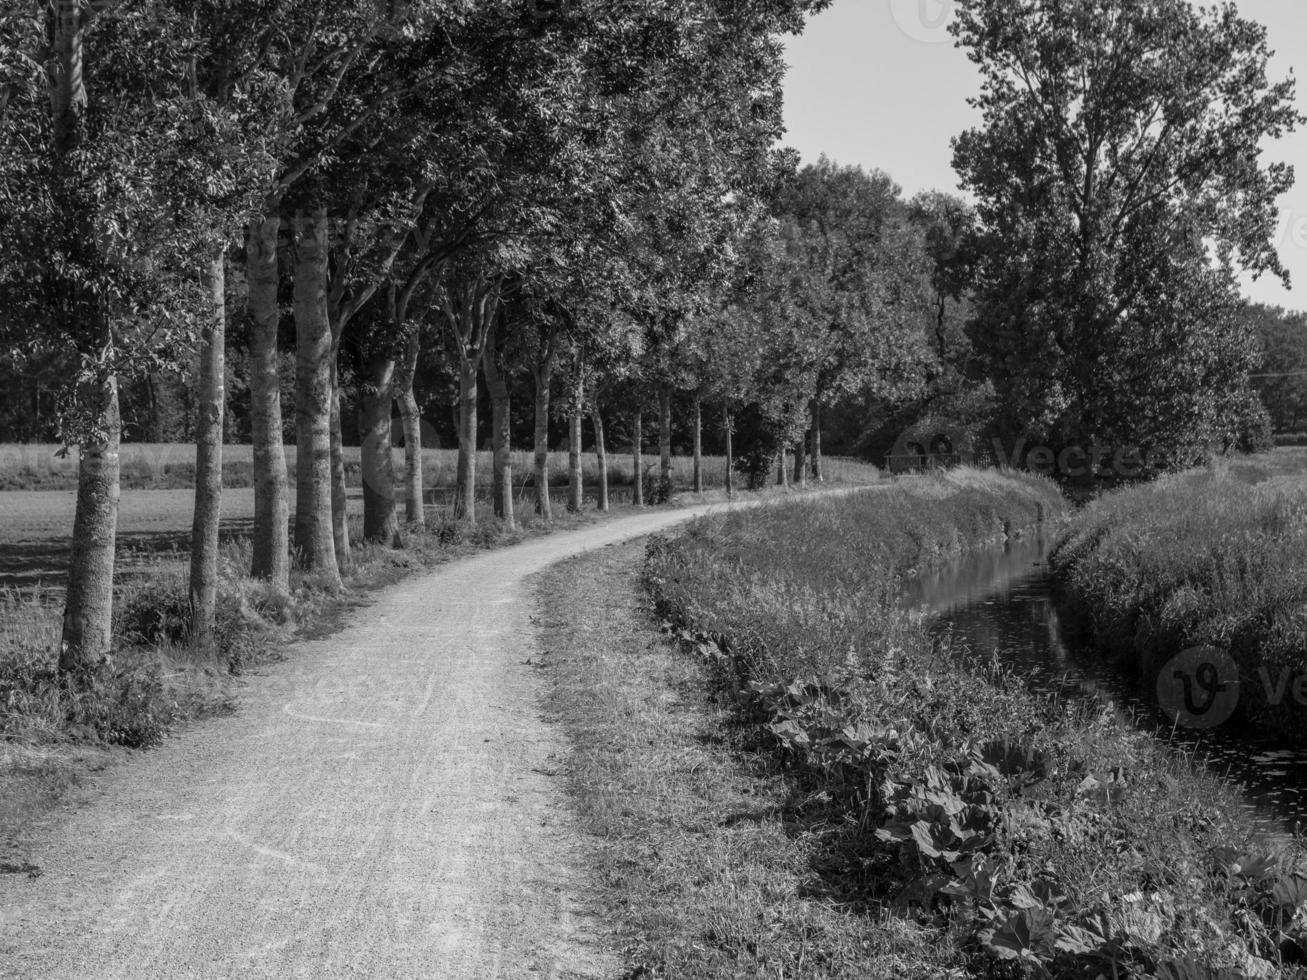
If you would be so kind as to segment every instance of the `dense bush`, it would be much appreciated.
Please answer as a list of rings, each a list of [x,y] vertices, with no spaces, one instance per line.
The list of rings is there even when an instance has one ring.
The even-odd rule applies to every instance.
[[[1307,486],[1291,478],[1268,478],[1254,486],[1230,472],[1201,470],[1182,474],[1108,495],[1080,511],[1050,557],[1066,613],[1101,650],[1140,672],[1147,682],[1174,656],[1192,646],[1214,647],[1228,652],[1240,669],[1242,719],[1290,738],[1307,737],[1307,711],[1290,696],[1270,705],[1266,675],[1289,693],[1307,670]]]
[[[709,663],[758,741],[792,768],[796,806],[808,825],[827,828],[821,867],[895,928],[936,930],[921,943],[951,946],[959,976],[1160,977],[1288,976],[1306,946],[1307,880],[1284,858],[1256,849],[1231,792],[1172,758],[1145,735],[1119,727],[1107,714],[1078,711],[1029,695],[1019,681],[967,663],[898,606],[898,579],[936,561],[1060,513],[1063,505],[1050,484],[964,473],[846,500],[701,519],[677,540],[652,544],[645,575],[667,629]]]

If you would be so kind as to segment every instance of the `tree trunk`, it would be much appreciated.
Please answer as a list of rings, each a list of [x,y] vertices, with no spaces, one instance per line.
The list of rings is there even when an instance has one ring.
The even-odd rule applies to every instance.
[[[659,442],[660,454],[660,479],[666,493],[670,494],[672,486],[672,416],[671,409],[672,393],[670,385],[663,384],[660,388]]]
[[[787,466],[787,451],[783,448],[778,451],[778,466],[777,485],[783,487],[788,487],[789,483],[789,472]]]
[[[813,399],[813,429],[810,437],[813,459],[813,481],[819,483],[825,482],[826,478],[822,473],[821,464],[821,402]]]
[[[514,523],[514,506],[512,488],[511,436],[511,397],[507,376],[500,370],[497,329],[493,329],[488,337],[488,344],[483,363],[483,372],[491,399],[492,410],[493,498],[494,515],[511,525]]]
[[[696,392],[693,405],[693,484],[694,492],[700,494],[704,492],[703,458],[702,451],[702,405],[701,396]]]
[[[422,458],[422,434],[418,403],[414,391],[414,384],[420,349],[419,339],[415,334],[407,343],[403,360],[398,368],[395,382],[396,396],[401,415],[402,430],[405,448],[405,518],[408,523],[419,527],[425,525],[425,515]]]
[[[337,345],[333,343],[330,359],[330,453],[331,475],[331,516],[334,547],[338,565],[342,569],[348,567],[350,560],[350,543],[347,519],[348,499],[343,444],[341,409],[342,394],[339,382]]]
[[[610,511],[608,468],[606,448],[605,431],[601,413],[596,398],[596,402],[591,412],[591,417],[594,433],[599,485],[597,509],[602,512]]]
[[[723,406],[723,421],[725,448],[725,462],[726,466],[725,477],[725,487],[728,497],[734,493],[733,457],[733,421],[729,406]]]
[[[119,447],[121,427],[116,376],[110,375],[90,393],[97,407],[97,427],[103,436],[102,442],[80,445],[77,499],[59,664],[61,671],[72,672],[95,666],[111,649],[114,557],[119,494]]]
[[[797,442],[795,448],[793,472],[793,481],[796,486],[807,487],[807,433],[805,432]]]
[[[399,547],[400,541],[395,495],[395,475],[392,449],[391,424],[395,360],[383,354],[375,354],[369,359],[367,384],[363,387],[361,411],[362,430],[361,467],[363,487],[364,519],[363,537],[365,541]]]
[[[457,465],[457,482],[453,510],[454,518],[475,525],[476,464],[478,417],[478,380],[479,365],[476,360],[460,357],[460,381],[458,411],[458,431],[459,449]]]
[[[215,623],[218,577],[218,557],[222,486],[223,429],[225,410],[225,252],[219,251],[204,272],[210,306],[202,330],[196,386],[197,390],[195,492],[191,546],[189,601],[191,640],[198,645],[207,645],[211,638]]]
[[[279,284],[277,250],[280,220],[276,215],[251,223],[246,240],[246,269],[249,321],[249,378],[255,509],[251,576],[268,581],[278,594],[289,592],[289,505],[283,429],[278,338],[280,315],[277,296]]]
[[[552,363],[538,364],[533,372],[535,383],[534,477],[537,513],[546,521],[553,519],[550,500],[548,470],[548,418],[550,402],[550,386],[552,378]]]
[[[569,415],[569,490],[568,511],[574,513],[579,513],[583,506],[583,463],[582,459],[584,382],[578,378],[576,383]]]
[[[111,649],[114,556],[119,493],[119,446],[121,430],[116,372],[103,362],[96,380],[84,386],[81,400],[93,411],[93,432],[80,435],[77,501],[59,661],[61,672],[77,672],[96,666]],[[95,238],[89,231],[93,204],[84,199],[78,176],[67,163],[84,141],[87,98],[83,72],[83,38],[90,7],[76,2],[48,5],[50,51],[54,165],[51,190],[57,217],[84,228],[75,246],[89,254],[78,257],[94,262]],[[101,302],[76,281],[59,282],[71,303],[75,331],[85,333],[88,347],[104,358],[112,358],[114,337]]]
[[[297,218],[294,301],[297,340],[296,365],[297,482],[296,491],[295,546],[303,566],[321,573],[329,587],[341,588],[333,533],[331,425],[333,391],[331,358],[333,345],[327,307],[327,216],[321,207]]]
[[[643,415],[638,409],[633,417],[633,432],[632,453],[634,474],[633,491],[633,504],[637,507],[644,507],[643,444]]]

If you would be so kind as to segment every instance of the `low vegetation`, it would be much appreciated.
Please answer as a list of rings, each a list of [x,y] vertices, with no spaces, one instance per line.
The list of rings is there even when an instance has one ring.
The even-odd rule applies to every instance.
[[[867,497],[700,520],[677,540],[657,540],[649,549],[646,578],[665,628],[708,670],[723,701],[733,705],[737,739],[769,760],[787,776],[786,820],[813,840],[811,860],[835,903],[862,910],[875,925],[886,957],[877,975],[1186,978],[1307,976],[1297,965],[1307,960],[1307,875],[1294,852],[1258,839],[1229,789],[1140,733],[1120,726],[1111,715],[1036,697],[996,668],[974,663],[897,605],[898,580],[943,557],[996,540],[1064,510],[1053,486],[1037,479],[963,474]]]
[[[1067,612],[1094,644],[1150,681],[1170,658],[1191,647],[1211,647],[1227,652],[1240,669],[1240,715],[1244,721],[1291,739],[1303,739],[1307,708],[1294,697],[1295,686],[1307,673],[1307,487],[1299,475],[1283,474],[1278,454],[1268,460],[1183,473],[1107,495],[1081,510],[1057,545],[1051,559]]]

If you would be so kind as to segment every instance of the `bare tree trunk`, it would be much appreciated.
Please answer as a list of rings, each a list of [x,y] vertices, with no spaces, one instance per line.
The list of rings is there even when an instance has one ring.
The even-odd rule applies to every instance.
[[[812,475],[815,482],[820,483],[824,482],[824,477],[822,463],[822,447],[821,434],[822,412],[820,400],[813,399],[811,410],[812,423],[810,437],[810,448],[812,459]]]
[[[549,489],[548,464],[548,420],[553,363],[551,357],[546,357],[543,363],[536,365],[533,373],[535,384],[534,476],[537,513],[545,520],[552,520],[552,514]]]
[[[778,466],[777,485],[783,487],[788,487],[789,483],[789,472],[787,466],[787,453],[785,449],[781,448],[778,453]]]
[[[121,430],[116,373],[111,364],[101,360],[95,381],[83,385],[81,401],[92,409],[94,423],[89,433],[80,433],[78,491],[59,662],[62,672],[82,671],[96,666],[111,649],[114,556],[119,494],[119,446]],[[75,247],[90,254],[78,257],[94,261],[95,239],[89,227],[90,202],[86,201],[68,161],[84,142],[87,100],[83,71],[83,38],[90,7],[76,3],[49,4],[47,32],[50,45],[54,166],[50,188],[57,216],[86,228]],[[112,358],[114,340],[103,304],[76,281],[65,280],[59,284],[68,293],[79,334],[85,330],[89,347],[104,359]]]
[[[584,382],[579,376],[576,381],[569,413],[569,494],[568,511],[574,513],[579,513],[583,506],[583,465],[582,458],[584,387]]]
[[[201,331],[197,388],[195,493],[190,560],[189,602],[191,641],[198,645],[206,645],[211,639],[215,623],[218,577],[218,557],[222,486],[223,429],[225,410],[225,252],[219,251],[203,272],[210,305]]]
[[[693,410],[693,486],[694,492],[700,494],[704,492],[703,456],[702,451],[702,403],[700,394],[696,392],[694,397]]]
[[[637,410],[633,419],[633,432],[632,453],[634,474],[633,495],[633,504],[637,507],[644,507],[643,444],[643,413]]]
[[[77,502],[59,662],[60,671],[73,672],[95,666],[111,649],[114,556],[119,495],[119,445],[121,429],[116,376],[110,375],[90,393],[97,408],[97,428],[103,435],[102,441],[80,445]]]
[[[396,398],[401,415],[403,437],[405,446],[405,471],[404,478],[406,511],[405,518],[409,524],[424,526],[425,520],[422,456],[422,435],[419,408],[414,391],[414,384],[420,349],[419,338],[415,335],[409,339],[395,379]]]
[[[283,594],[289,591],[289,504],[283,430],[278,337],[280,314],[277,297],[279,283],[277,249],[281,218],[275,215],[251,223],[246,240],[246,275],[248,287],[249,337],[249,362],[255,510],[251,575],[268,581],[276,592]]]
[[[454,517],[471,525],[475,524],[476,465],[478,418],[478,384],[479,362],[464,357],[460,361],[460,382],[458,412],[458,428],[459,450],[457,466],[457,482],[453,510]]]
[[[510,524],[514,524],[514,506],[512,488],[511,431],[511,397],[508,379],[499,364],[498,327],[488,334],[488,344],[483,363],[483,370],[492,405],[493,501],[494,515]]]
[[[338,564],[341,569],[348,567],[350,560],[350,543],[347,519],[348,499],[343,444],[341,409],[342,394],[339,382],[337,345],[333,343],[330,364],[331,397],[330,404],[331,517],[334,546]]]
[[[597,509],[602,512],[610,511],[608,468],[604,425],[597,397],[591,412],[591,417],[594,433],[599,485]]]
[[[672,485],[672,416],[671,409],[672,393],[670,385],[665,384],[660,387],[660,413],[659,417],[660,479],[666,491],[670,493]]]
[[[805,432],[796,443],[795,450],[793,472],[793,483],[800,487],[807,487],[807,433]]]
[[[331,425],[333,389],[331,359],[333,346],[326,299],[327,271],[327,220],[325,210],[320,207],[297,218],[294,302],[297,338],[296,373],[297,472],[295,527],[295,545],[302,564],[323,574],[329,587],[341,588],[333,531]]]
[[[734,494],[733,453],[733,421],[729,406],[725,405],[723,409],[723,424],[725,444],[725,461],[726,465],[725,480],[725,488],[728,496]]]
[[[384,354],[374,354],[369,360],[367,381],[362,390],[361,419],[362,423],[361,460],[364,512],[364,541],[401,546],[396,508],[394,463],[391,442],[391,422],[395,360]]]

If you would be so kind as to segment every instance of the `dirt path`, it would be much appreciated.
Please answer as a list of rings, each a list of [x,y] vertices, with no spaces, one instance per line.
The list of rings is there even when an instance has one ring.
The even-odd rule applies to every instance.
[[[0,873],[0,976],[19,978],[429,978],[612,977],[619,971],[582,906],[578,847],[556,768],[566,746],[540,717],[527,577],[561,558],[663,529],[709,508],[645,514],[487,554],[415,577],[387,591],[340,634],[299,645],[288,662],[251,681],[239,717],[207,723],[118,769],[100,798],[66,817],[31,859],[44,873],[38,878]]]

